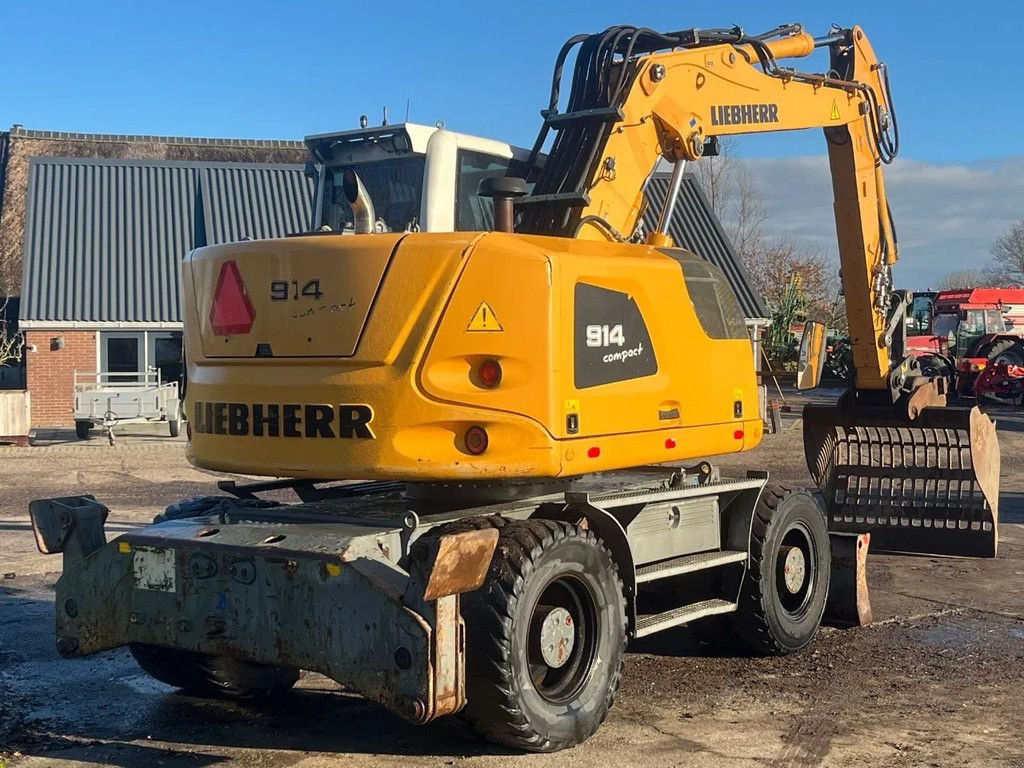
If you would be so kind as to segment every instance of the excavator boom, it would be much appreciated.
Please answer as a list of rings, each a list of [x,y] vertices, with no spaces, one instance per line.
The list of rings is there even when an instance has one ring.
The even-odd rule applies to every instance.
[[[893,290],[891,268],[898,258],[896,238],[881,169],[898,154],[898,132],[885,63],[878,61],[862,28],[837,29],[815,40],[796,24],[753,37],[740,30],[687,30],[664,34],[633,27],[614,27],[601,34],[570,39],[558,57],[549,105],[533,152],[536,157],[552,131],[556,134],[532,194],[519,202],[522,232],[608,240],[641,240],[659,247],[672,246],[667,227],[686,162],[699,160],[723,136],[822,128],[826,139],[834,196],[835,225],[854,364],[849,389],[837,406],[807,406],[804,422],[807,468],[826,496],[835,530],[876,530],[876,547],[994,555],[996,548],[999,452],[993,422],[976,409],[945,409],[944,382],[924,376],[904,350],[906,293]],[[639,230],[645,182],[662,158],[674,164],[673,181],[658,231],[644,235]],[[779,65],[779,59],[807,57],[820,47],[829,49],[829,74],[810,74]],[[564,64],[573,48],[578,48],[565,112],[558,111]]]

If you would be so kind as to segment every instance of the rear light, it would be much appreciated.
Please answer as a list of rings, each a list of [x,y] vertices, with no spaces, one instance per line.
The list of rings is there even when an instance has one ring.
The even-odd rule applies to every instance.
[[[233,259],[222,264],[210,311],[210,322],[215,335],[223,335],[246,334],[250,332],[255,318],[255,313],[236,263]]]
[[[744,431],[742,430],[735,430],[733,434],[734,439],[739,440],[743,439],[744,437]]]
[[[494,359],[485,359],[478,367],[476,373],[477,381],[482,388],[492,389],[498,386],[502,379],[502,369],[500,363]]]
[[[597,458],[601,455],[601,451],[600,447],[595,446],[589,448],[586,455],[590,458]]]
[[[192,431],[191,422],[187,420],[186,425],[186,437],[188,442],[192,442]]]
[[[484,453],[487,449],[489,440],[487,432],[483,427],[477,426],[471,426],[466,432],[464,437],[466,449],[469,454],[474,456],[478,456]]]

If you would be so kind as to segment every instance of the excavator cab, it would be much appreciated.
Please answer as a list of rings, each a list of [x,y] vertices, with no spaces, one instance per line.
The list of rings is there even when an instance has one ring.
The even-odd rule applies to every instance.
[[[490,199],[479,194],[479,185],[488,178],[528,174],[526,162],[529,152],[505,143],[449,130],[441,126],[401,123],[310,136],[305,139],[311,158],[306,171],[314,182],[313,230],[355,234],[359,233],[485,231],[493,228],[493,210]],[[357,178],[363,189],[362,201],[371,207],[359,206],[360,198],[349,188]],[[368,226],[359,224],[359,215],[370,218]]]

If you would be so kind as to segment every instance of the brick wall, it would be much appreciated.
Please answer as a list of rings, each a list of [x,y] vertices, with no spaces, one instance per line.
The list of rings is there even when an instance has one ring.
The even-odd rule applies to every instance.
[[[96,331],[70,330],[57,331],[26,330],[26,345],[35,345],[36,351],[26,353],[27,387],[31,394],[32,427],[73,426],[73,371],[97,371],[96,346]],[[53,343],[53,339],[63,339],[63,347],[58,350]]]

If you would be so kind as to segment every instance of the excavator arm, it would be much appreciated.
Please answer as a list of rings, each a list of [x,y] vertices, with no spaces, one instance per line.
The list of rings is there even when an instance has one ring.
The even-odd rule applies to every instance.
[[[855,370],[848,390],[837,406],[807,406],[804,415],[804,434],[808,468],[825,496],[834,530],[874,530],[881,548],[961,554],[996,554],[999,454],[993,422],[976,409],[945,409],[943,381],[925,377],[904,350],[904,293],[893,291],[891,269],[899,256],[881,169],[898,153],[898,135],[886,71],[860,27],[836,30],[815,40],[798,25],[789,25],[752,37],[739,29],[697,30],[663,33],[628,26],[569,40],[557,58],[550,102],[533,153],[538,156],[552,131],[556,133],[532,193],[518,202],[519,232],[673,245],[667,231],[685,166],[716,147],[718,137],[815,128],[824,129],[833,184],[835,221]],[[657,231],[644,235],[639,231],[646,181],[663,158],[673,164],[673,178]],[[822,46],[829,49],[830,65],[826,74],[806,73],[780,65],[779,60],[806,57]],[[566,111],[558,111],[565,62],[574,49],[576,56]]]
[[[890,391],[890,370],[902,361],[892,360],[886,332],[891,315],[891,267],[898,256],[880,166],[895,157],[892,111],[881,65],[861,29],[841,30],[817,41],[794,25],[777,30],[775,39],[749,38],[737,30],[724,32],[693,30],[650,41],[650,45],[674,43],[690,47],[662,52],[654,51],[633,60],[612,58],[613,77],[624,80],[620,90],[612,90],[606,104],[569,107],[572,111],[559,115],[556,104],[545,113],[546,126],[559,132],[533,195],[521,203],[524,231],[602,239],[634,236],[642,214],[644,184],[662,157],[675,164],[674,191],[687,162],[702,158],[709,138],[824,127],[833,179],[836,224],[858,389]],[[830,76],[804,74],[778,66],[779,59],[809,56],[819,45],[831,48]],[[672,245],[664,226],[646,239],[654,245]],[[641,47],[649,37],[639,30],[629,40]],[[585,81],[578,70],[573,89],[584,89]],[[561,153],[571,154],[573,162],[565,163]],[[584,40],[578,57],[587,57]],[[672,213],[663,210],[663,226]],[[595,66],[606,66],[606,53]],[[582,169],[581,155],[590,162]]]

